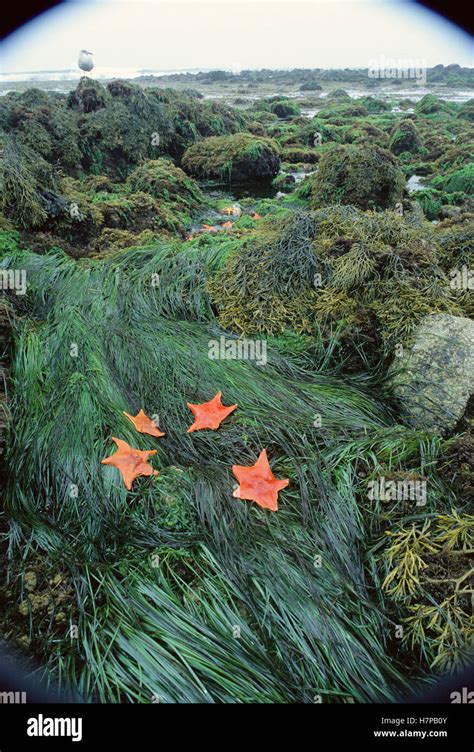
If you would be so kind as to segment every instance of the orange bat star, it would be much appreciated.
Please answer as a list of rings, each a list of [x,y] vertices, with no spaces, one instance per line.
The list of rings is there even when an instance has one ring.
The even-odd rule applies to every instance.
[[[153,469],[148,463],[148,458],[152,455],[156,454],[156,450],[142,451],[134,448],[122,440],[112,437],[112,440],[117,444],[118,450],[112,455],[102,460],[102,464],[107,464],[116,467],[122,474],[124,483],[127,489],[131,490],[132,484],[135,479],[140,476],[144,476],[159,475],[158,471]]]
[[[237,404],[229,406],[223,406],[221,399],[222,393],[219,391],[212,400],[201,404],[197,404],[187,403],[187,405],[195,417],[195,421],[188,429],[188,433],[203,429],[209,429],[216,430],[224,419],[237,408]]]
[[[253,212],[252,215],[251,215],[254,220],[258,220],[262,219],[262,216],[257,213],[258,212]]]
[[[207,232],[217,232],[217,231],[216,227],[207,224],[203,224],[202,227],[202,231]]]
[[[146,415],[142,409],[134,417],[123,410],[123,413],[134,425],[137,430],[141,433],[148,434],[157,437],[162,437],[166,434],[159,430],[155,423]]]
[[[223,228],[232,228],[234,224],[232,221],[226,221],[220,226]]]
[[[277,479],[273,474],[270,467],[267,456],[266,449],[263,449],[256,463],[251,466],[247,466],[233,465],[232,470],[240,485],[233,493],[233,497],[245,500],[254,501],[261,507],[274,511],[278,511],[278,492],[288,486],[290,479]]]

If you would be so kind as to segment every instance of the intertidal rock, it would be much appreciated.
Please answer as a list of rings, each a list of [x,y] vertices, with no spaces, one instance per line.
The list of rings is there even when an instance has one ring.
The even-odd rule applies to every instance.
[[[442,433],[454,427],[463,414],[468,401],[474,390],[474,321],[466,318],[443,314],[436,314],[425,317],[415,331],[415,340],[412,348],[399,358],[392,368],[392,381],[395,393],[401,403],[404,416],[407,423],[415,427]]]
[[[397,161],[392,153],[377,146],[336,145],[329,150],[321,157],[318,173],[314,177],[312,194],[314,208],[340,203],[353,205],[363,210],[393,208],[403,197],[405,180]]]
[[[263,180],[269,180],[278,174],[280,167],[280,160],[278,148],[275,142],[267,138],[255,137],[247,133],[238,133],[233,135],[205,138],[187,149],[183,157],[182,164],[184,170],[189,174],[199,179],[208,179],[223,182],[239,182]]]

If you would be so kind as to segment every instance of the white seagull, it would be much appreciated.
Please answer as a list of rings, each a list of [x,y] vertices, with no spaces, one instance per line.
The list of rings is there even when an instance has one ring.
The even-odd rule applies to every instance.
[[[81,50],[79,55],[78,64],[79,68],[85,72],[89,72],[93,69],[94,65],[92,58],[92,53],[85,50]]]

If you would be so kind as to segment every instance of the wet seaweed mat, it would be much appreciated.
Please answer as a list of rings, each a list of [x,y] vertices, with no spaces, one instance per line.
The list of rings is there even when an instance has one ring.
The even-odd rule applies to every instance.
[[[153,287],[151,280],[170,253],[165,244],[152,250],[132,251],[99,262],[75,261],[63,254],[21,254],[21,264],[32,281],[16,331],[12,373],[12,424],[8,462],[12,478],[5,504],[10,520],[10,552],[32,551],[64,565],[75,590],[73,626],[55,628],[56,641],[42,650],[48,677],[71,683],[85,697],[108,701],[221,702],[363,701],[392,699],[405,685],[404,671],[391,645],[394,625],[385,614],[382,593],[376,594],[366,573],[367,529],[357,498],[357,461],[363,451],[366,465],[424,456],[427,462],[437,451],[423,434],[400,429],[361,378],[344,379],[329,373],[323,347],[311,364],[289,360],[277,349],[268,348],[266,366],[248,360],[208,358],[210,343],[222,336],[202,283],[196,284],[192,266],[178,263],[180,299],[168,287]],[[146,451],[150,438],[137,433],[124,411],[134,415],[144,405],[165,433],[149,463],[160,470],[160,477],[141,478],[128,493],[114,469],[102,465],[114,434]],[[277,516],[232,497],[231,464],[252,465],[265,445],[276,476],[291,479]],[[218,430],[188,434],[189,412],[185,402],[201,403],[218,388],[240,405],[232,420]],[[200,261],[215,269],[224,263],[213,248]]]

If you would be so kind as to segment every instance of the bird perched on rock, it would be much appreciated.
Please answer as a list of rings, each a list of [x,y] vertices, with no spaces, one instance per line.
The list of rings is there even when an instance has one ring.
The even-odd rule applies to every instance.
[[[81,50],[79,55],[78,64],[79,68],[85,72],[89,72],[93,69],[94,65],[92,58],[92,53],[85,50]]]

